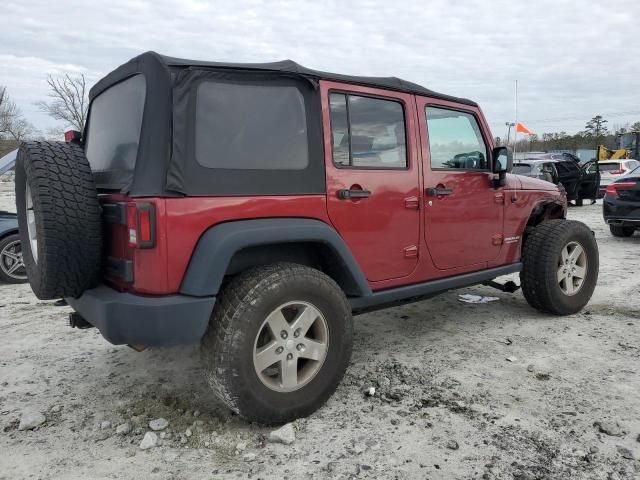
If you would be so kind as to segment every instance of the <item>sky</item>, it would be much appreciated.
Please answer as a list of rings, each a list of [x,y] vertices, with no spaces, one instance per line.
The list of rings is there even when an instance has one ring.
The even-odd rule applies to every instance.
[[[602,114],[610,127],[640,120],[640,63],[637,52],[640,23],[640,2],[636,0],[584,1],[564,0],[444,0],[412,1],[344,0],[286,1],[112,0],[108,2],[59,0],[3,0],[0,10],[0,81],[26,116],[41,131],[61,125],[40,112],[33,103],[47,97],[46,74],[85,74],[90,84],[129,59],[147,50],[184,58],[244,62],[291,59],[311,68],[347,74],[402,77],[436,91],[473,99],[480,104],[495,136],[505,137],[505,122],[515,120],[514,84],[518,81],[518,119],[535,133],[555,131],[578,132],[593,115]]]

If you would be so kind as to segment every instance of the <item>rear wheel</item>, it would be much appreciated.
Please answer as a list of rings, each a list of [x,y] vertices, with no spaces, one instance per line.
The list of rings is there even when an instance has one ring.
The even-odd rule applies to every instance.
[[[220,294],[207,331],[202,342],[202,353],[207,379],[215,395],[231,409],[246,419],[263,423],[281,423],[308,415],[317,409],[332,395],[345,372],[351,355],[352,332],[351,309],[342,290],[333,280],[318,270],[295,264],[279,263],[244,272],[232,280]]]
[[[575,201],[575,205],[580,207],[583,206],[583,199],[581,198],[577,198]]]
[[[541,311],[558,315],[572,314],[581,310],[590,300],[597,281],[599,268],[599,256],[597,244],[591,230],[581,222],[565,220],[552,220],[539,224],[529,235],[524,246],[523,257],[523,269],[520,276],[524,296],[530,305]]]
[[[612,235],[618,237],[629,237],[633,235],[636,228],[632,227],[628,227],[612,225],[609,225]]]
[[[23,283],[27,281],[27,276],[23,260],[21,244],[20,239],[18,234],[11,234],[0,240],[0,281],[7,283]]]

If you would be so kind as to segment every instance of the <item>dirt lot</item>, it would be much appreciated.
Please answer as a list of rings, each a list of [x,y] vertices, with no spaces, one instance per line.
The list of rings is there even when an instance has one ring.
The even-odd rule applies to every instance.
[[[602,258],[599,284],[590,305],[580,314],[562,318],[539,314],[528,306],[520,293],[506,294],[484,286],[449,292],[431,300],[357,317],[354,352],[346,377],[328,404],[311,417],[295,422],[296,440],[291,446],[267,442],[271,428],[245,423],[212,402],[198,366],[198,347],[149,350],[139,354],[128,348],[111,346],[93,329],[79,332],[66,326],[68,308],[36,300],[27,285],[0,287],[0,478],[185,478],[432,478],[523,478],[640,478],[640,302],[640,234],[630,239],[614,239],[602,223],[600,205],[570,209],[570,217],[586,222],[596,233]],[[162,417],[169,421],[158,446],[142,451],[139,446],[151,420]],[[22,415],[31,412],[43,413],[46,420],[33,430],[18,430]],[[461,303],[457,296],[463,293],[497,296],[500,300],[482,305]],[[0,209],[10,207],[13,200],[8,184],[0,185]],[[116,427],[126,423],[132,428],[128,434],[116,433]],[[371,386],[377,389],[372,398],[362,393]]]

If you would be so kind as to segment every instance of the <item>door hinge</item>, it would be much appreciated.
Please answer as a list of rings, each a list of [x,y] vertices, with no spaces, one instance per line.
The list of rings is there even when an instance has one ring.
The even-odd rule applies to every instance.
[[[418,197],[414,196],[410,196],[412,197],[406,197],[404,200],[405,204],[405,208],[410,209],[419,209],[420,202]]]
[[[419,251],[418,246],[414,245],[410,245],[412,246],[405,247],[404,250],[404,257],[407,258],[413,258],[418,257],[418,253]]]
[[[502,245],[504,242],[504,236],[501,234],[497,234],[492,236],[492,244],[496,246]]]
[[[495,200],[495,203],[500,204],[504,204],[504,193],[500,192],[496,193],[494,198]]]

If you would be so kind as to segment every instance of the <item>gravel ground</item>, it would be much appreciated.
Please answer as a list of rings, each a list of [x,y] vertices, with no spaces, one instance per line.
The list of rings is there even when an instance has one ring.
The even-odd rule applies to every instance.
[[[199,367],[197,347],[154,349],[140,353],[107,344],[94,329],[79,331],[65,326],[69,309],[35,299],[27,285],[0,287],[0,478],[145,478],[152,479],[233,478],[428,478],[433,479],[504,478],[529,479],[546,478],[597,479],[640,478],[640,377],[639,234],[629,239],[612,238],[602,221],[600,205],[570,209],[570,217],[587,223],[596,232],[601,254],[601,274],[594,298],[581,314],[554,318],[531,310],[520,293],[508,294],[482,286],[449,292],[431,300],[356,317],[354,354],[345,378],[327,405],[308,418],[294,422],[295,440],[291,445],[269,442],[270,428],[244,422],[211,401]],[[152,420],[165,418],[169,425],[156,433],[157,445],[146,450],[139,448]],[[482,305],[459,302],[459,293],[495,296],[500,300]],[[0,186],[0,208],[12,208],[13,198],[8,185]],[[20,421],[34,421],[35,429],[20,430]],[[376,387],[374,397],[362,393],[370,387]],[[154,435],[146,435],[145,445],[154,443]]]

